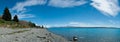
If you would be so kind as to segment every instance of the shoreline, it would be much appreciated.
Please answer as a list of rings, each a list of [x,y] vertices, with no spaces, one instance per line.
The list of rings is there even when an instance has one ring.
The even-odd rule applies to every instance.
[[[23,29],[19,28],[21,29],[17,28],[19,29],[15,28],[17,29],[5,28],[0,28],[0,42],[71,42],[66,39],[58,35],[54,34],[50,32],[46,29],[45,29],[41,28],[43,29],[39,28],[21,28]]]

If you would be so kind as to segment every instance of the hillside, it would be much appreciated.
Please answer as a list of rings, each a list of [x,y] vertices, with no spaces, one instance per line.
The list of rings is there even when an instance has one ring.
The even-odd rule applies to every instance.
[[[26,28],[35,27],[37,26],[33,23],[25,21],[13,22],[15,21],[6,21],[2,19],[0,19],[0,27],[4,27],[11,28]]]
[[[14,17],[12,17],[12,16],[9,10],[7,7],[5,9],[2,15],[0,16],[0,27],[7,27],[7,28],[33,28],[33,27],[40,27],[41,28],[40,26],[36,26],[35,23],[29,22],[24,20],[19,20],[19,17],[17,15],[14,15]],[[42,27],[42,28],[44,28]],[[12,18],[13,18],[13,19]]]

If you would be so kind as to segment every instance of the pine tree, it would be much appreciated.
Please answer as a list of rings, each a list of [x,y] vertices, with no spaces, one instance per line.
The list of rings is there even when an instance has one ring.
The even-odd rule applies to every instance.
[[[11,21],[11,13],[10,13],[8,8],[6,7],[3,14],[2,19],[7,21]]]
[[[13,21],[18,22],[19,22],[18,16],[16,14],[13,19]]]

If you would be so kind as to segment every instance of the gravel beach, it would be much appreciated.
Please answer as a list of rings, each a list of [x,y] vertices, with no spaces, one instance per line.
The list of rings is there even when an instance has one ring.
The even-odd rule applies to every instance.
[[[15,28],[17,29],[5,28],[0,28],[0,42],[71,42],[66,39],[58,35],[56,35],[50,32],[45,29],[37,28],[25,28],[19,29]]]

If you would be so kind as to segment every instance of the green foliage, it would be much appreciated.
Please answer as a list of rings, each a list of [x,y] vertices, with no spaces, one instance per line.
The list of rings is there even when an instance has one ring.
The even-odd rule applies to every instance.
[[[0,19],[0,24],[4,23],[6,22],[2,19]]]
[[[18,17],[16,14],[13,19],[13,21],[18,22],[19,22]]]
[[[0,27],[15,28],[26,28],[37,27],[41,28],[39,27],[44,28],[44,26],[36,26],[35,23],[25,21],[21,21],[19,20],[17,15],[16,14],[13,18],[13,21],[11,21],[11,16],[12,18],[10,11],[9,13],[9,9],[6,7],[3,13],[2,18],[0,15]]]
[[[7,21],[11,21],[11,13],[10,13],[8,8],[6,7],[3,14],[2,19]]]
[[[29,22],[29,24],[28,22],[29,26],[34,27],[36,27],[35,23]]]

